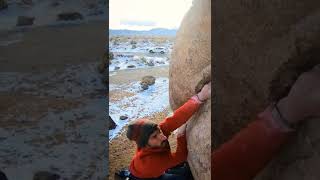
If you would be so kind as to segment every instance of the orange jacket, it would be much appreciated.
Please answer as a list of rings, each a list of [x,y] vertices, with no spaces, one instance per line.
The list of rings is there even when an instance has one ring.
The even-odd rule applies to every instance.
[[[177,148],[175,153],[171,153],[170,146],[166,148],[138,148],[130,164],[129,170],[135,177],[142,178],[155,178],[161,176],[166,170],[179,164],[187,160],[187,143],[185,135],[184,135],[177,138]],[[183,125],[198,109],[201,103],[197,99],[196,97],[192,97],[182,106],[176,110],[172,116],[164,119],[159,125],[160,129],[161,129],[165,136],[169,137],[170,134],[176,129]]]
[[[249,126],[241,131],[234,137],[212,153],[212,168],[211,179],[216,180],[252,180],[256,176],[259,171],[263,169],[266,165],[278,151],[283,143],[287,140],[292,131],[292,130],[281,127],[276,124],[271,114],[271,106],[257,117],[257,120],[252,122]]]

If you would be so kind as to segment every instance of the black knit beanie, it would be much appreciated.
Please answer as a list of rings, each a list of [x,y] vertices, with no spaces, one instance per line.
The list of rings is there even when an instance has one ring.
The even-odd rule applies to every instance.
[[[141,148],[145,147],[147,144],[150,136],[154,131],[158,129],[158,125],[155,123],[147,119],[139,119],[139,120],[132,122],[134,123],[129,124],[127,132],[127,138],[136,142],[138,147]]]

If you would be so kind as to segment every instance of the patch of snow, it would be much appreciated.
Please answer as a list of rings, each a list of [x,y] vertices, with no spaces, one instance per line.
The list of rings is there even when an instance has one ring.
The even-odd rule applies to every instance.
[[[168,66],[169,64],[169,58],[167,57],[157,57],[143,56],[126,54],[122,54],[120,55],[115,55],[115,57],[112,61],[112,64],[109,65],[109,72],[111,72],[119,70],[128,69],[145,68],[157,66]],[[152,66],[150,65],[151,63],[152,65]],[[134,66],[132,67],[129,66]],[[117,67],[118,69],[115,68]]]
[[[155,84],[148,87],[148,89],[143,91],[140,86],[140,82],[134,82],[127,85],[119,85],[109,84],[109,90],[121,90],[133,93],[136,95],[126,98],[122,99],[122,100],[114,102],[109,101],[109,114],[114,121],[118,126],[114,129],[109,131],[109,142],[114,138],[122,131],[123,127],[131,121],[134,120],[151,115],[157,112],[160,112],[169,106],[169,94],[168,90],[169,86],[169,79],[161,77],[156,78]],[[127,115],[128,119],[124,120],[120,120],[120,115]]]

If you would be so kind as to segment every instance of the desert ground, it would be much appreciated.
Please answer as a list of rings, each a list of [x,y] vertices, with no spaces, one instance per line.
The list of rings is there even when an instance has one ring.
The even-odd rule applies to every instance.
[[[105,179],[107,174],[107,156],[106,145],[108,141],[106,136],[107,132],[106,112],[107,102],[106,96],[107,88],[103,81],[106,75],[98,72],[98,65],[102,58],[107,40],[105,35],[106,21],[93,21],[74,24],[69,24],[50,26],[40,26],[0,31],[0,115],[1,119],[0,136],[0,169],[7,174],[9,180],[31,179],[36,172],[45,171],[58,174],[63,179]]]

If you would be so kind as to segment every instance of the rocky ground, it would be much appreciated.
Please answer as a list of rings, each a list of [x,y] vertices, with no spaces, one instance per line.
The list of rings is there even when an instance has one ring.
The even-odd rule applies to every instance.
[[[60,175],[62,179],[105,179],[107,172],[107,153],[106,149],[107,139],[106,109],[107,105],[106,94],[106,87],[103,81],[103,75],[98,72],[97,67],[104,51],[105,45],[105,22],[93,22],[76,25],[69,25],[50,27],[38,27],[33,29],[6,31],[0,31],[0,118],[0,169],[5,172],[10,180],[32,179],[33,175],[39,171],[48,171]]]

